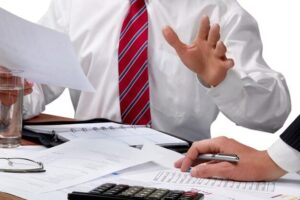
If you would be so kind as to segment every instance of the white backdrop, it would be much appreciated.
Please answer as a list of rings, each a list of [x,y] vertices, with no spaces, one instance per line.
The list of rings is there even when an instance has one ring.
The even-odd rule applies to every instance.
[[[235,138],[242,142],[257,148],[263,149],[269,146],[278,136],[300,113],[300,92],[297,88],[300,84],[300,66],[299,62],[300,54],[300,28],[299,24],[300,14],[300,0],[238,0],[243,7],[257,20],[260,28],[261,35],[264,45],[264,57],[270,66],[275,70],[283,73],[287,81],[290,90],[292,102],[292,111],[288,119],[283,128],[279,130],[276,134],[270,134],[238,127],[222,115],[218,117],[217,121],[213,124],[212,131],[212,136],[224,135]],[[28,20],[35,22],[40,18],[47,8],[50,0],[0,0],[0,7],[8,10]],[[74,112],[67,91],[59,99],[47,106],[46,113],[69,117],[73,117]]]

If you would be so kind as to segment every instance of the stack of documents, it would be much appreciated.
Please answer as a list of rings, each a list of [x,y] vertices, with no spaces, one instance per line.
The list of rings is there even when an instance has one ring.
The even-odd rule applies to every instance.
[[[151,144],[147,144],[140,150],[118,142],[114,142],[103,139],[95,140],[85,140],[81,139],[71,141],[51,149],[44,150],[33,154],[30,158],[43,162],[47,171],[39,174],[12,174],[0,173],[1,184],[0,185],[0,191],[11,193],[23,198],[35,200],[44,199],[67,200],[67,194],[73,191],[78,191],[87,192],[103,183],[110,182],[161,188],[184,190],[195,190],[205,194],[205,199],[220,200],[229,200],[240,199],[244,200],[281,199],[297,200],[300,196],[299,186],[300,184],[300,177],[292,174],[283,178],[276,182],[240,182],[225,180],[193,178],[187,173],[183,173],[173,167],[173,162],[182,157],[182,155],[158,146]]]
[[[129,147],[125,144],[104,139],[100,140],[76,140],[36,153],[31,156],[26,157],[42,163],[45,165],[46,173],[20,174],[0,173],[1,184],[0,187],[0,191],[4,191],[28,199],[34,194],[37,194],[60,189],[83,183],[126,168],[149,161],[149,158],[145,158],[138,149]],[[4,157],[1,154],[0,152],[0,157]]]

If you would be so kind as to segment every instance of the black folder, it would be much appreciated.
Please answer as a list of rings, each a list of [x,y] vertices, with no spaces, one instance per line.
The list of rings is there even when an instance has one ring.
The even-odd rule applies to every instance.
[[[27,125],[54,125],[75,124],[96,123],[105,123],[110,122],[119,123],[114,121],[113,121],[103,118],[95,118],[95,119],[75,121],[60,121],[40,122],[32,122],[24,121],[23,124],[22,134],[22,138],[42,145],[46,147],[52,147],[63,143],[66,142],[62,140],[55,134],[44,134],[33,131],[26,128],[24,127]],[[186,152],[191,144],[190,142],[178,137],[177,138],[187,142],[187,145],[182,145],[162,146],[164,147],[181,153]],[[165,134],[176,137],[168,133],[162,132]]]

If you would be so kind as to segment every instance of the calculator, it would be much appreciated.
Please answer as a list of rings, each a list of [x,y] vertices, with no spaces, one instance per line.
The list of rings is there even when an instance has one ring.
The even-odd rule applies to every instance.
[[[122,184],[106,183],[101,185],[86,193],[84,192],[73,192],[68,194],[68,199],[71,200],[200,200],[204,198],[204,194],[193,191],[187,191],[172,190],[155,188],[138,186],[131,186]]]

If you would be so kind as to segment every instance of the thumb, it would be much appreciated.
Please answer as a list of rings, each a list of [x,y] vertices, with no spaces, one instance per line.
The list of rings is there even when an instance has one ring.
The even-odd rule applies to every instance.
[[[225,62],[225,68],[228,69],[232,68],[234,65],[234,60],[232,59],[227,59]]]
[[[169,44],[178,52],[180,52],[186,48],[186,45],[180,41],[179,37],[178,36],[175,32],[170,26],[166,26],[163,30],[163,33],[164,37]]]

